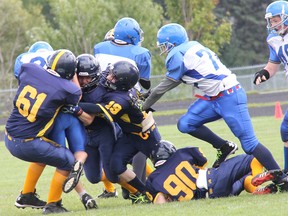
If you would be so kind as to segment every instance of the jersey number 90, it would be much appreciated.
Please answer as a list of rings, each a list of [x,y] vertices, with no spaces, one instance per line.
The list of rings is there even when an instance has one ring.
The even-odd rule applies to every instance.
[[[173,196],[178,196],[178,201],[191,200],[194,196],[193,190],[194,191],[196,190],[196,186],[195,182],[198,176],[194,169],[188,161],[182,161],[175,169],[175,174],[173,174],[169,175],[167,179],[164,182],[163,186],[168,193]],[[181,191],[183,195],[179,195]]]

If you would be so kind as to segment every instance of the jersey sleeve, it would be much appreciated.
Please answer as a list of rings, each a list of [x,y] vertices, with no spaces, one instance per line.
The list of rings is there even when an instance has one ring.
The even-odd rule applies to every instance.
[[[151,55],[149,51],[143,53],[142,54],[135,57],[135,61],[139,70],[140,74],[140,79],[149,80],[150,80],[151,71],[152,67],[151,64]]]
[[[174,55],[169,58],[166,62],[166,66],[167,70],[166,77],[167,77],[171,79],[176,81],[180,81],[184,74],[186,70],[184,64],[183,60],[183,56],[180,52],[176,52]]]

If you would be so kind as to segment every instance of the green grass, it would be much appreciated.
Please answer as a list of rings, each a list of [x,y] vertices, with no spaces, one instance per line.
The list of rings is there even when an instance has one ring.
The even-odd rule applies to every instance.
[[[244,192],[238,197],[212,199],[184,202],[178,202],[161,205],[131,205],[130,201],[123,200],[121,196],[121,189],[117,186],[120,197],[111,199],[104,200],[96,199],[99,209],[91,211],[85,211],[83,206],[75,190],[68,194],[63,194],[63,204],[68,210],[73,211],[64,215],[83,215],[120,216],[125,215],[130,216],[163,215],[167,216],[186,215],[214,215],[212,216],[235,215],[252,215],[287,215],[288,193],[272,195],[256,196]],[[0,159],[1,169],[0,186],[0,215],[10,216],[21,215],[38,215],[42,214],[41,210],[29,209],[17,209],[14,205],[15,200],[22,187],[24,180],[28,163],[22,161],[13,157],[7,150],[3,142],[0,142],[0,150],[1,154]],[[281,166],[283,166],[283,145],[281,141],[279,129],[282,120],[277,120],[273,117],[256,117],[252,119],[256,135],[263,144],[268,147]],[[160,131],[163,138],[172,141],[178,148],[186,146],[200,146],[209,160],[208,166],[212,164],[215,158],[216,152],[209,144],[177,131],[176,125],[159,126]],[[44,171],[37,186],[37,193],[40,194],[42,199],[47,199],[47,195],[49,190],[49,186],[54,170],[52,167],[47,167]],[[238,141],[227,127],[224,121],[221,120],[207,125],[222,137],[232,140],[240,145]],[[82,180],[87,191],[89,193],[95,197],[102,192],[103,184],[91,185],[83,175]],[[237,154],[243,153],[241,147]]]

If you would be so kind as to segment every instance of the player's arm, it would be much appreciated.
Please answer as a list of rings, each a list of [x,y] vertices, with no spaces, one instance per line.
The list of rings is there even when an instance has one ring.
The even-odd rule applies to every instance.
[[[146,99],[143,105],[143,110],[147,110],[149,108],[157,101],[168,91],[174,88],[180,84],[181,82],[182,81],[177,81],[170,79],[166,77],[153,89],[152,89],[151,93]]]
[[[280,64],[278,63],[271,62],[269,61],[265,67],[259,71],[255,73],[253,84],[258,85],[263,82],[267,81],[270,77],[274,76],[275,74],[279,69]]]

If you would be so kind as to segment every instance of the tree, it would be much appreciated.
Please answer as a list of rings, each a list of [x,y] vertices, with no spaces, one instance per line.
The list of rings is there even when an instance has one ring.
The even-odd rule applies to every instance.
[[[258,64],[262,64],[266,62],[268,58],[269,52],[265,42],[267,37],[266,22],[264,18],[265,14],[266,7],[273,1],[269,0],[253,0],[255,1],[245,0],[238,1],[230,0],[222,0],[215,10],[218,15],[225,14],[230,14],[230,19],[233,24],[233,31],[231,40],[231,44],[225,46],[221,51],[222,57],[223,62],[227,65],[231,67]]]
[[[33,15],[28,13],[23,7],[21,0],[1,0],[0,9],[1,20],[0,23],[0,45],[1,43],[0,52],[0,77],[1,88],[11,88],[15,86],[16,82],[14,78],[13,72],[14,63],[16,56],[23,52],[29,43],[30,40],[29,35],[29,30],[35,25],[43,25],[44,20],[39,9],[35,7]],[[38,18],[36,21],[33,16],[37,16]]]
[[[183,25],[187,32],[189,36],[190,40],[196,40],[200,42],[218,54],[219,54],[219,49],[223,47],[225,44],[229,44],[230,39],[232,31],[231,24],[226,16],[218,17],[213,12],[218,2],[217,0],[181,0],[177,1],[173,0],[164,0],[167,9],[166,14],[169,18],[169,22],[175,22]]]

